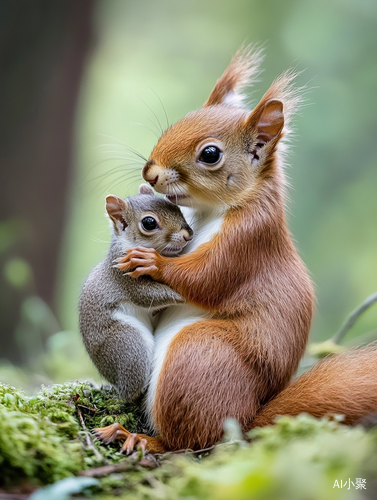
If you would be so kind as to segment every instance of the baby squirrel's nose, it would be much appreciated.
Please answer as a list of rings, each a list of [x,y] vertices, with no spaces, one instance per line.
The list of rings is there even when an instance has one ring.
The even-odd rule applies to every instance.
[[[192,230],[182,229],[181,232],[182,235],[184,240],[187,242],[193,239],[193,234]]]

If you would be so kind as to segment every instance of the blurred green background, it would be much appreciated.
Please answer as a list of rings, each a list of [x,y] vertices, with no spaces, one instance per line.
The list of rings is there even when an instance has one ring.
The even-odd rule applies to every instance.
[[[104,214],[104,196],[109,193],[126,196],[136,193],[140,180],[139,165],[127,145],[147,157],[157,139],[153,132],[159,120],[165,128],[165,111],[171,123],[202,104],[234,53],[244,43],[263,43],[267,51],[261,81],[250,94],[254,105],[275,77],[292,65],[303,71],[298,78],[298,85],[308,85],[307,105],[296,119],[296,132],[287,173],[291,184],[288,217],[294,239],[315,283],[317,299],[317,308],[311,335],[311,341],[325,340],[337,330],[347,314],[377,288],[377,126],[376,99],[377,77],[377,3],[373,0],[318,0],[314,2],[294,0],[235,0],[229,1],[117,0],[92,2],[88,1],[88,9],[80,14],[91,24],[76,86],[78,98],[74,103],[70,133],[72,154],[65,164],[69,173],[62,208],[62,219],[52,293],[43,297],[35,280],[33,265],[13,243],[22,229],[22,215],[0,217],[0,240],[2,302],[16,290],[17,320],[13,327],[6,327],[0,340],[0,380],[22,386],[81,378],[99,378],[81,344],[77,326],[77,302],[81,287],[90,270],[105,254],[109,241],[109,226]],[[377,306],[363,315],[349,334],[348,339],[372,331],[370,339],[377,338]],[[44,195],[32,201],[46,211]],[[14,337],[14,350],[2,348]],[[61,33],[70,44],[71,30]],[[36,10],[45,8],[43,2],[34,2]],[[13,355],[17,348],[22,355]]]

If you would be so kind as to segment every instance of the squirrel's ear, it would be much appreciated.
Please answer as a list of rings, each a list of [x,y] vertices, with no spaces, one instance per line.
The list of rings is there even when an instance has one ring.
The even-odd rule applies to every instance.
[[[270,99],[265,103],[261,102],[248,118],[246,125],[248,128],[257,129],[257,139],[259,143],[265,144],[278,136],[281,132],[284,126],[283,104],[280,100],[274,99]]]
[[[155,195],[151,187],[146,184],[141,184],[139,187],[139,194],[145,194],[155,196]]]
[[[125,218],[126,214],[127,202],[121,198],[114,195],[108,195],[106,198],[106,210],[115,227],[120,229],[125,230],[128,224]]]
[[[232,59],[230,64],[221,77],[217,82],[208,99],[204,104],[203,107],[220,104],[232,106],[240,106],[245,96],[241,92],[245,87],[249,86],[256,81],[260,72],[259,67],[263,57],[263,52],[261,48],[254,48],[249,46],[244,49],[239,50]]]

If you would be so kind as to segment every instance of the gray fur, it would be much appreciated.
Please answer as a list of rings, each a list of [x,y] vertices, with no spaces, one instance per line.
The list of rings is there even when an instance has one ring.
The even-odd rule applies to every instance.
[[[151,368],[153,352],[153,339],[152,312],[173,305],[183,303],[184,299],[168,286],[154,281],[146,275],[134,280],[115,267],[116,259],[122,256],[128,248],[139,246],[158,247],[162,240],[166,246],[181,229],[191,231],[177,206],[157,197],[144,194],[127,199],[127,228],[123,231],[117,221],[113,219],[113,234],[109,250],[105,259],[93,269],[84,285],[79,302],[79,321],[80,329],[86,349],[101,375],[111,382],[117,389],[123,400],[132,401],[142,393],[148,382]],[[145,211],[157,214],[163,227],[157,234],[145,237],[138,229],[137,224]],[[123,320],[125,310],[130,324]]]

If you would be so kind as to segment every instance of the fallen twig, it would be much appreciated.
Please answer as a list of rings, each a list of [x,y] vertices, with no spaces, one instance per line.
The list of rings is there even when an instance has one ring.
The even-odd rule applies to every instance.
[[[215,446],[220,446],[218,445],[213,445],[211,447],[195,451],[194,450],[184,449],[170,452],[168,453],[177,454],[197,454],[206,452],[211,450],[215,448]]]
[[[99,478],[104,477],[113,473],[126,471],[130,466],[130,461],[126,461],[118,464],[111,465],[107,465],[87,470],[84,470],[79,473],[79,476],[90,477],[95,477]]]
[[[228,445],[233,444],[238,441],[226,441],[228,442],[224,442],[218,443],[207,448],[198,450],[183,449],[166,453],[167,454],[154,454],[157,456],[161,456],[173,454],[198,454],[210,451],[214,449],[215,448]]]
[[[86,438],[87,446],[91,448],[96,456],[97,458],[106,463],[106,461],[99,451],[97,450],[92,441],[89,432],[86,427],[80,408],[77,407],[77,410],[81,424],[86,434]]]
[[[96,413],[99,411],[97,409],[88,407],[84,405],[78,404],[75,406],[79,406],[79,407],[87,409]]]

